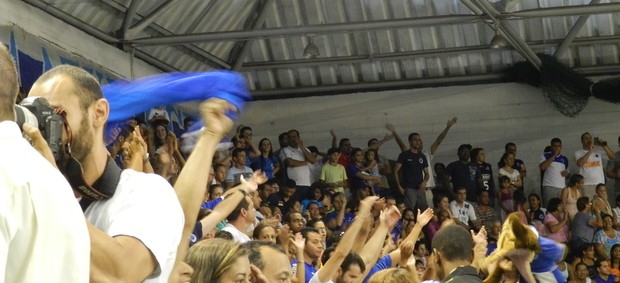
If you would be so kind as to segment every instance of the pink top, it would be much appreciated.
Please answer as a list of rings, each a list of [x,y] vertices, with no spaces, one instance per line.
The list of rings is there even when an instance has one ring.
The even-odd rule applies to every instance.
[[[551,239],[558,243],[566,243],[568,240],[568,232],[569,230],[567,225],[563,225],[559,230],[554,233],[553,233],[547,228],[546,227],[547,234],[547,238]],[[553,225],[559,224],[559,220],[555,218],[556,217],[551,214],[553,213],[547,213],[547,214],[544,219],[544,224],[550,223]]]

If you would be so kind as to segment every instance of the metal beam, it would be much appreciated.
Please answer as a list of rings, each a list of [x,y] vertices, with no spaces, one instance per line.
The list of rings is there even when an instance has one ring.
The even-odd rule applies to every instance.
[[[232,66],[228,63],[216,56],[194,45],[190,44],[183,44],[181,48],[186,48],[188,53],[195,54],[199,57],[207,59],[205,63],[211,67],[218,69],[223,68],[228,69]],[[126,8],[114,1],[108,0],[103,0],[104,3],[120,12],[124,13]],[[165,35],[172,35],[173,33],[162,27],[156,24],[151,24],[150,28],[159,33]],[[140,15],[136,13],[136,18],[140,19]]]
[[[123,39],[126,39],[129,28],[132,23],[137,11],[138,7],[140,4],[141,0],[132,0],[127,10],[123,19],[121,30],[121,35]]]
[[[557,58],[561,57],[566,50],[567,50],[571,43],[576,37],[586,23],[590,15],[582,15],[573,26],[563,41],[555,52],[553,56]],[[590,5],[594,5],[598,4],[601,0],[591,0]]]
[[[133,26],[125,33],[125,40],[133,39],[136,35],[142,31],[147,27],[163,12],[175,2],[174,0],[168,0],[156,8],[156,9]],[[133,0],[132,2],[132,3],[137,0]]]
[[[244,40],[255,38],[281,37],[286,36],[309,34],[320,34],[387,29],[408,28],[419,26],[447,25],[488,21],[489,17],[485,15],[464,15],[446,15],[425,17],[359,22],[340,23],[263,29],[259,31],[229,31],[166,36],[159,37],[139,38],[131,42],[135,44],[157,45],[178,44],[211,41],[227,41]],[[541,8],[500,14],[496,17],[500,20],[515,20],[529,18],[591,14],[608,14],[620,11],[620,3],[608,3],[591,6],[587,5],[576,5],[565,7]]]
[[[485,75],[431,78],[374,82],[351,84],[324,85],[318,86],[286,88],[279,89],[257,90],[251,91],[255,101],[266,100],[283,99],[340,94],[352,93],[366,91],[375,91],[401,89],[406,89],[414,87],[435,87],[461,85],[467,85],[493,83],[500,83],[502,78],[501,74],[489,74]],[[573,69],[587,76],[597,75],[616,74],[620,73],[620,67],[616,65],[608,66],[597,66],[578,68]]]
[[[251,47],[254,41],[252,38],[247,40],[239,43],[237,51],[235,49],[231,52],[234,59],[232,70],[238,71],[241,67],[245,58]],[[260,26],[264,24],[267,14],[266,10],[268,7],[273,5],[273,0],[267,0],[263,1],[259,0],[256,7],[255,12],[256,16],[253,21],[250,25],[250,30],[258,30]]]
[[[486,53],[497,52],[497,50],[509,50],[510,46],[502,49],[490,49],[488,45],[479,45],[477,46],[472,46],[448,48],[433,49],[388,53],[383,53],[373,54],[372,57],[366,55],[344,56],[327,58],[305,59],[274,61],[253,62],[245,63],[240,70],[245,71],[265,69],[298,68],[305,67],[329,65],[365,63],[376,61],[391,61],[407,59],[430,57],[434,56],[441,57],[474,53]],[[620,41],[620,35],[614,36],[576,38],[570,45],[574,46],[600,44],[618,44]],[[534,49],[542,49],[557,46],[562,43],[562,39],[552,40],[526,42]]]

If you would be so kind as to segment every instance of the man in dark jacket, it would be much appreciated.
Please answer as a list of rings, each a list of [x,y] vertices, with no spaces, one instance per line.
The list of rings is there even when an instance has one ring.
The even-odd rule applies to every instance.
[[[474,243],[471,235],[469,231],[462,227],[457,225],[448,225],[437,232],[432,241],[433,253],[437,270],[437,274],[443,283],[452,282],[457,283],[483,282],[478,276],[476,268],[472,266]]]

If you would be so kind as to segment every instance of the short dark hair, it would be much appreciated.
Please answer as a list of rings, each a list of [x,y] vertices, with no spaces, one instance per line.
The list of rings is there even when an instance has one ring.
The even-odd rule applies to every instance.
[[[509,177],[505,175],[501,175],[499,178],[500,186],[501,184],[502,183],[506,181],[510,181],[509,182],[511,181]]]
[[[408,141],[411,141],[412,140],[414,136],[421,136],[417,133],[410,133],[408,137]]]
[[[513,202],[518,205],[525,204],[527,201],[524,192],[521,190],[515,190],[513,193]]]
[[[232,156],[233,158],[237,157],[238,154],[242,152],[245,153],[245,149],[241,148],[235,148],[232,152]]]
[[[301,213],[293,211],[289,211],[291,212],[287,212],[284,216],[282,220],[284,224],[289,223],[291,220],[292,215],[295,214],[301,214]]]
[[[350,252],[345,258],[342,263],[340,267],[341,267],[343,273],[347,272],[352,265],[357,265],[359,266],[362,273],[364,273],[366,268],[365,264],[361,256],[354,252]]]
[[[250,263],[252,264],[261,270],[263,270],[265,266],[265,261],[261,254],[260,249],[263,248],[270,248],[280,253],[285,254],[284,250],[278,245],[270,242],[262,241],[250,241],[241,245],[248,250],[248,255]]]
[[[242,209],[248,210],[250,203],[245,196],[239,203],[235,209],[230,213],[226,219],[230,222],[237,220],[240,215]]]
[[[466,261],[471,262],[473,258],[472,249],[473,251],[473,241],[470,232],[460,226],[452,224],[454,225],[449,225],[439,230],[432,239],[432,248],[440,252],[443,258],[447,261],[468,260]]]
[[[586,207],[589,201],[589,198],[585,196],[578,198],[576,204],[578,211],[583,211]]]
[[[75,66],[67,65],[59,65],[46,72],[36,80],[35,84],[43,83],[57,76],[62,75],[69,77],[73,81],[80,92],[78,96],[82,109],[86,109],[98,100],[104,97],[99,83],[95,77],[83,69]]]
[[[505,144],[505,152],[507,152],[509,147],[514,146],[516,147],[516,144],[512,142],[509,142]]]
[[[600,183],[596,185],[595,190],[597,192],[598,192],[600,188],[605,187],[607,186],[603,183]]]
[[[470,161],[472,162],[476,162],[476,158],[479,153],[484,150],[482,148],[476,147],[478,148],[473,148],[470,152]]]
[[[314,225],[319,222],[323,222],[323,220],[321,219],[313,219],[311,220],[306,223],[306,227],[314,228]]]
[[[285,188],[297,188],[297,186],[295,180],[291,179],[287,179],[285,182]]]
[[[574,186],[579,182],[585,178],[582,175],[578,174],[572,174],[569,179],[568,184],[570,187]]]
[[[328,149],[327,154],[330,155],[334,154],[335,153],[340,153],[340,149],[338,148],[333,147],[333,148]]]
[[[536,193],[531,193],[528,195],[528,199],[532,197],[535,197],[538,201],[542,201],[541,200],[540,196]]]
[[[214,238],[216,238],[228,240],[232,241],[234,239],[231,233],[225,230],[220,230],[215,233]]]
[[[306,241],[307,244],[307,242],[309,233],[315,233],[320,234],[320,233],[316,228],[312,227],[305,227],[300,230],[301,234]]]
[[[340,147],[342,146],[344,142],[350,141],[350,139],[348,138],[344,138],[340,139],[339,143],[339,147]]]
[[[368,139],[367,146],[369,146],[374,142],[378,142],[378,139],[376,138],[371,138],[369,141]]]
[[[548,212],[553,212],[558,211],[559,208],[561,204],[561,199],[559,198],[551,198],[548,203],[547,208]]]
[[[556,137],[552,139],[551,138],[550,144],[559,143],[561,144],[562,143],[561,139],[560,139]]]

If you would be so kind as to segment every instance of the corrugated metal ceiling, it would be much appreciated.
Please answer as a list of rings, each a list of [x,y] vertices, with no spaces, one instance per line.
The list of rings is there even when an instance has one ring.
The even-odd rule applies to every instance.
[[[480,17],[469,8],[484,0],[197,0],[151,1],[125,0],[77,1],[46,0],[25,0],[34,5],[46,5],[81,21],[80,25],[92,27],[101,32],[95,35],[117,47],[136,50],[136,55],[165,70],[199,71],[217,68],[236,69],[245,75],[257,99],[303,95],[314,95],[430,85],[470,83],[497,80],[499,71],[511,63],[524,60],[522,55],[511,47],[490,50],[489,43],[495,34],[493,28],[498,26],[486,12]],[[503,0],[490,2],[501,14],[495,15],[515,30],[517,35],[536,52],[554,53],[582,14],[589,14],[594,6],[603,5],[605,12],[591,15],[567,51],[560,57],[562,62],[592,74],[616,74],[620,72],[618,49],[620,1],[603,1],[573,0]],[[189,40],[169,36],[183,34],[205,34],[217,39],[207,41]],[[303,52],[310,39],[318,48],[321,55],[310,59],[305,58]],[[137,44],[141,39],[163,37],[175,44]],[[123,36],[123,21],[133,8],[135,13],[128,23],[129,31]],[[544,15],[539,13],[555,7],[579,7],[579,12],[557,9]],[[239,31],[254,31],[237,37]],[[136,30],[131,28],[142,25],[147,28]],[[400,24],[412,19],[411,25]],[[441,20],[452,24],[438,24]]]

